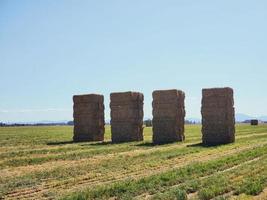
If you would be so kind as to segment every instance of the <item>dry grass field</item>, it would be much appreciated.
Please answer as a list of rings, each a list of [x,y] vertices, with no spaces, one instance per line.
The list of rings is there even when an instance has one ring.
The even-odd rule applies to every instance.
[[[254,126],[244,125],[237,125],[236,142],[232,144],[209,147],[201,146],[201,125],[186,125],[186,141],[163,145],[153,146],[151,142],[152,128],[144,128],[145,138],[144,142],[137,142],[117,144],[110,144],[110,128],[106,127],[105,142],[101,143],[92,142],[78,143],[72,143],[72,126],[33,127],[0,127],[0,199],[200,199],[204,200],[209,199],[267,199],[267,125]]]

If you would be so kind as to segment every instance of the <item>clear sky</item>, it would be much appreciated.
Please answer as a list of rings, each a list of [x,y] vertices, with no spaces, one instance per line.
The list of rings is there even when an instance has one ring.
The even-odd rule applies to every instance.
[[[152,91],[158,89],[170,89],[174,88],[184,90],[186,94],[186,105],[187,117],[200,117],[201,88],[230,86],[234,88],[236,112],[256,116],[267,115],[267,0],[261,0],[172,0],[111,0],[80,0],[76,1],[68,0],[16,0],[12,1],[0,0],[0,121],[8,122],[17,121],[59,120],[72,119],[72,95],[87,93],[100,93],[105,95],[106,116],[109,120],[109,93],[130,90],[143,92],[145,97],[145,117],[151,117]]]

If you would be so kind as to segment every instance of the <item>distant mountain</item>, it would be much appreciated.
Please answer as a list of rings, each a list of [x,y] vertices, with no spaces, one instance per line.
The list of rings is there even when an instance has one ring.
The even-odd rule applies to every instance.
[[[261,117],[250,116],[245,114],[237,113],[235,116],[237,122],[242,122],[246,120],[257,119],[261,121],[267,121],[267,116],[259,116]]]
[[[262,116],[258,117],[252,116],[245,114],[240,113],[236,113],[235,116],[236,123],[237,122],[242,122],[246,120],[257,119],[261,121],[267,121],[267,116]],[[186,120],[198,123],[202,122],[201,121],[201,119],[197,118],[186,118]]]
[[[245,114],[240,113],[236,113],[235,116],[236,123],[237,122],[242,122],[246,120],[257,119],[261,121],[267,121],[267,116],[262,116],[258,117],[252,116]],[[186,118],[186,120],[198,123],[201,123],[201,119],[197,118]]]
[[[236,123],[237,122],[242,122],[246,120],[254,119],[254,117],[244,114],[240,113],[237,113],[235,116]]]
[[[70,120],[60,120],[56,121],[48,120],[41,120],[43,121],[38,121],[33,123],[45,123],[43,124],[50,123],[66,123]]]
[[[6,122],[6,124],[62,124],[67,123],[70,121],[68,120],[56,120],[58,121],[54,120],[56,121],[48,120],[43,120],[39,121],[22,121],[10,122]]]
[[[17,122],[5,122],[5,124],[40,124],[67,124],[72,122],[69,120],[54,120],[56,121],[48,120],[41,120],[43,121],[39,121]],[[257,117],[248,115],[247,114],[237,113],[236,112],[235,117],[236,122],[242,122],[246,120],[257,119],[261,121],[263,121],[267,122],[267,115]],[[192,117],[190,118],[186,118],[187,121],[198,123],[201,123],[201,118],[196,118]],[[110,119],[106,119],[105,121],[107,125],[108,124],[110,123]],[[152,119],[152,116],[151,118],[147,117],[144,117],[144,120]]]
[[[256,117],[245,114],[240,113],[236,113],[235,118],[236,122],[242,122],[246,120],[257,119],[263,121],[267,121],[267,116],[264,116]],[[186,118],[187,121],[195,122],[197,123],[201,123],[201,119],[200,118],[196,118],[192,117],[193,118]],[[149,118],[144,118],[147,119],[151,119]]]

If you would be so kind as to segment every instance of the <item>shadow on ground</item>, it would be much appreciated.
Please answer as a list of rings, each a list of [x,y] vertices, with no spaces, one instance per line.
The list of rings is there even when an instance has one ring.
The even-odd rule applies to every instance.
[[[72,144],[77,143],[79,142],[69,141],[61,141],[57,142],[48,142],[47,145],[59,145]]]
[[[146,143],[142,143],[135,145],[138,146],[143,147],[147,147],[160,146],[174,144],[178,142],[168,142],[158,143],[148,142],[144,142]]]
[[[189,147],[208,147],[206,148],[213,147],[217,147],[225,145],[226,144],[207,144],[201,143],[198,143],[194,144],[190,144],[186,146]]]
[[[113,143],[109,141],[107,142],[96,142],[92,143],[92,141],[60,141],[58,142],[48,142],[47,145],[60,145],[73,144],[77,144],[82,143],[84,143],[79,145],[81,146],[95,146],[108,145]]]
[[[102,141],[104,142],[100,142],[87,144],[81,145],[84,146],[89,146],[87,145],[94,146],[100,146],[104,145],[102,146],[113,144],[111,141]]]

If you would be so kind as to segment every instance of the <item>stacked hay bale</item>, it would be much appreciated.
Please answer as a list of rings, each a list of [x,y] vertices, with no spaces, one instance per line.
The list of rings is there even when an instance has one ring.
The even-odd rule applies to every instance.
[[[251,121],[251,125],[256,126],[258,125],[259,121],[256,119],[252,119]]]
[[[145,128],[146,127],[152,127],[152,120],[150,119],[148,119],[144,121]]]
[[[164,143],[179,141],[183,141],[185,139],[184,132],[184,126],[185,110],[184,105],[185,95],[183,91],[177,90],[159,90],[153,92],[153,104],[152,102],[153,110],[153,143],[157,144]]]
[[[201,110],[202,116],[202,140],[203,144],[212,145],[223,144],[230,143],[235,141],[235,111],[234,106],[233,89],[229,88],[213,88],[209,89],[202,89],[202,106]]]
[[[74,112],[73,114],[74,120],[74,133],[73,140],[77,142],[82,141],[103,141],[104,139],[104,130],[105,132],[104,124],[105,126],[104,117],[104,97],[103,95],[93,94],[89,94],[87,95],[77,95],[73,96],[73,100],[74,104],[73,108]]]
[[[139,141],[143,140],[143,103],[144,97],[142,93],[136,92],[124,92],[120,93],[110,93],[111,122],[111,126],[112,142],[116,143],[121,142]]]

